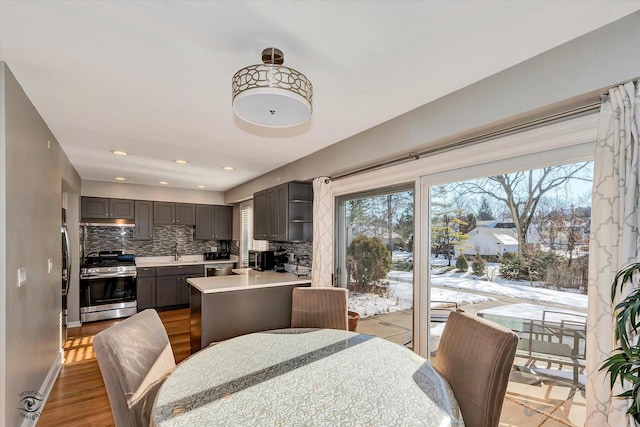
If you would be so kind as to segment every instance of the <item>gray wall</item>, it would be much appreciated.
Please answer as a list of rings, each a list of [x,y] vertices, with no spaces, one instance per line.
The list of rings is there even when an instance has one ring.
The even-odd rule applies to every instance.
[[[79,194],[81,180],[53,135],[4,62],[0,62],[0,98],[2,102],[0,140],[3,209],[0,224],[3,246],[3,279],[0,285],[0,298],[2,305],[0,312],[2,330],[0,338],[2,393],[2,406],[0,410],[0,425],[17,426],[22,420],[18,414],[19,393],[30,390],[39,390],[60,352],[59,329],[59,318],[61,310],[61,204],[63,179],[67,190]],[[17,270],[20,268],[27,268],[27,285],[17,288]],[[53,272],[47,273],[47,259],[53,259]]]
[[[175,188],[168,187],[134,184],[96,181],[90,180],[82,180],[82,195],[96,197],[116,198],[159,201],[220,205],[224,204],[224,192],[215,191]]]
[[[232,203],[252,197],[252,193],[289,180],[305,180],[320,176],[331,176],[401,154],[437,146],[512,124],[526,121],[590,101],[599,102],[599,95],[611,86],[640,77],[640,11],[615,22],[430,103],[328,147],[225,192],[225,202]]]

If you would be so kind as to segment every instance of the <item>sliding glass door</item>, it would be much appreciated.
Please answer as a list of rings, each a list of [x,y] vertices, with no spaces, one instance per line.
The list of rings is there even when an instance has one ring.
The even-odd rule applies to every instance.
[[[336,271],[337,285],[349,289],[349,309],[360,314],[357,331],[382,337],[409,347],[413,346],[413,291],[414,193],[413,183],[349,195],[337,198],[336,237]]]

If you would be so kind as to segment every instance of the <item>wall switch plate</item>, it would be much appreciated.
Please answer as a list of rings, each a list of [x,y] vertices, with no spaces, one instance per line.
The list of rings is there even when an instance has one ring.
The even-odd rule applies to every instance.
[[[27,284],[27,272],[26,268],[21,268],[19,269],[18,270],[18,287],[21,287]]]
[[[49,274],[52,273],[53,269],[53,260],[50,258],[49,257],[47,264],[48,268],[47,269]]]

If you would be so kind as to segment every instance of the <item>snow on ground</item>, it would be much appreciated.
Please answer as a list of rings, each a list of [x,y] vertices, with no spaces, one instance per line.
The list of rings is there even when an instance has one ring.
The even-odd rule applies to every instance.
[[[450,272],[439,275],[433,275],[431,279],[432,286],[467,291],[476,291],[484,293],[539,303],[550,303],[584,311],[586,312],[587,308],[587,295],[583,295],[575,293],[528,286],[528,282],[521,282],[501,280],[493,282],[476,278],[476,277],[468,273],[453,273]]]
[[[518,281],[510,281],[497,277],[492,281],[486,280],[486,277],[479,278],[470,273],[460,273],[444,267],[433,269],[431,278],[432,288],[431,299],[435,301],[454,301],[459,305],[479,303],[494,300],[490,297],[473,293],[476,292],[486,294],[507,297],[535,303],[551,303],[586,312],[587,308],[587,296],[570,292],[547,289],[535,286],[540,284]],[[387,276],[389,291],[387,297],[369,294],[350,293],[349,310],[357,312],[363,317],[409,309],[413,308],[413,271],[391,271]],[[437,307],[443,305],[435,303],[431,307]],[[498,268],[493,265],[489,267]]]
[[[349,304],[349,310],[358,312],[362,318],[375,315],[410,309],[413,307],[412,288],[412,283],[400,282],[389,280],[389,293],[388,297],[383,297],[373,294],[355,293],[350,291]],[[432,291],[432,300],[437,301],[452,301],[460,304],[473,304],[495,300],[493,298],[469,293],[455,291],[447,289],[434,289]],[[447,303],[433,303],[432,308],[447,306]]]

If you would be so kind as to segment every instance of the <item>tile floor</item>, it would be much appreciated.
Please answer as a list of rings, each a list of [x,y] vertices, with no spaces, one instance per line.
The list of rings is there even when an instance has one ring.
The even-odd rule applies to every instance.
[[[586,418],[584,391],[571,384],[552,379],[514,370],[511,375],[500,421],[500,427],[527,427],[542,426],[546,427],[561,426],[583,426]],[[408,310],[370,317],[358,320],[357,332],[378,336],[403,345],[411,341],[413,316],[412,310]],[[514,365],[524,365],[525,360],[517,358]]]

